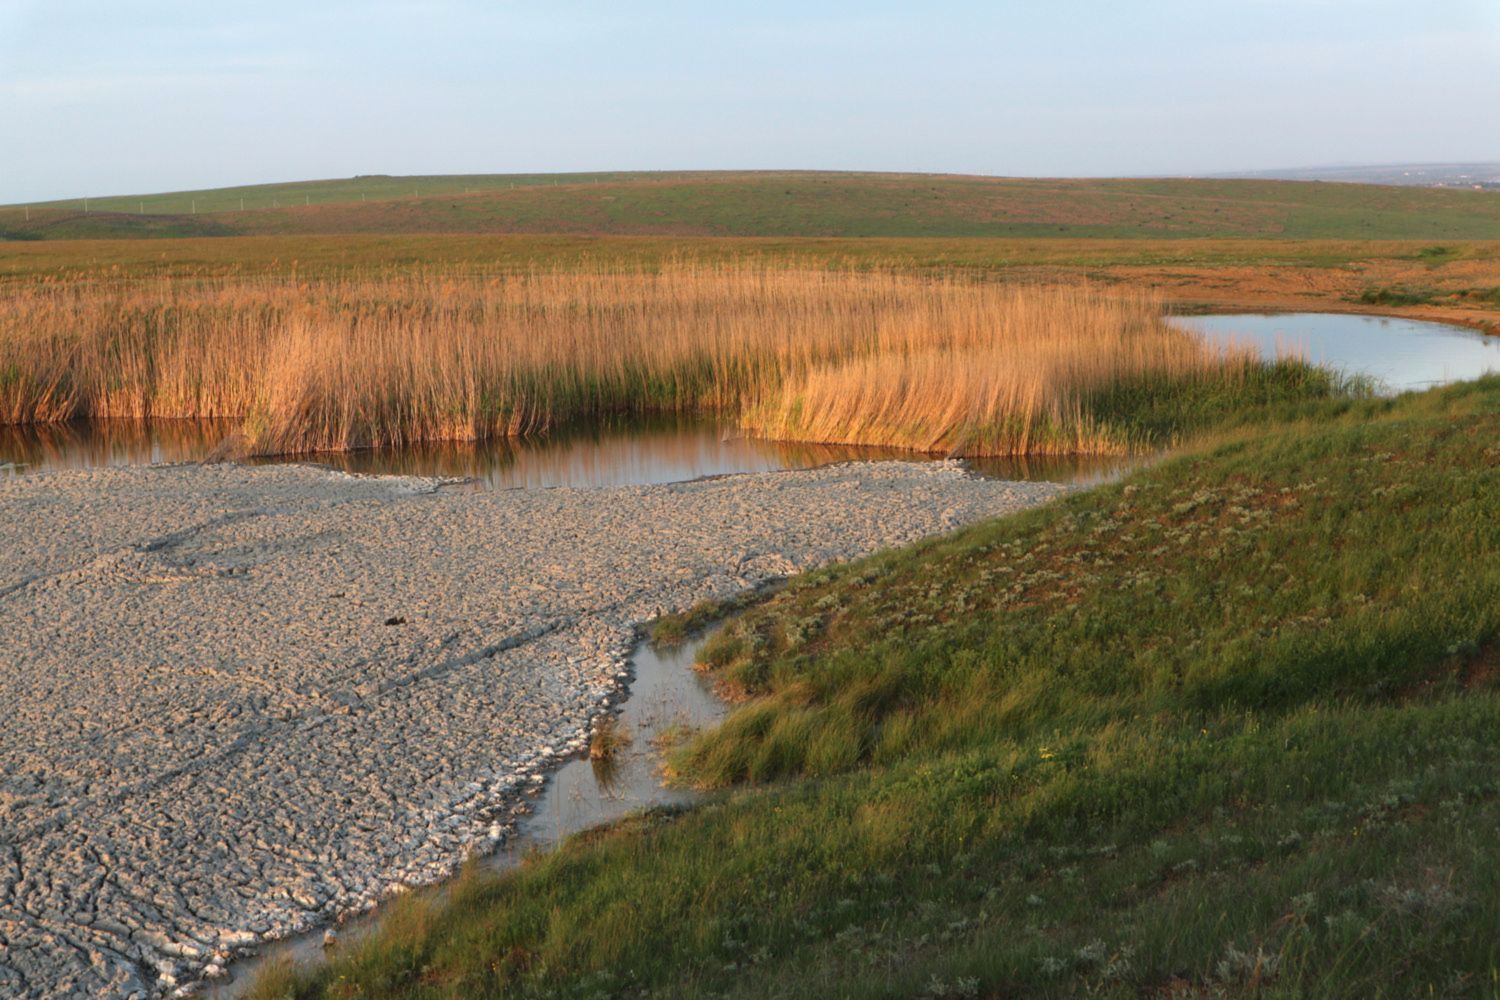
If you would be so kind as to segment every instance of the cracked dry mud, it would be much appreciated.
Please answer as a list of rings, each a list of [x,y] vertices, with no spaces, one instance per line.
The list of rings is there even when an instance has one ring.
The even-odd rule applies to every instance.
[[[120,995],[189,992],[241,950],[371,905],[398,885],[430,882],[450,873],[470,849],[490,849],[505,836],[521,796],[550,762],[581,747],[590,718],[619,691],[634,627],[655,614],[1049,499],[1060,486],[980,480],[951,465],[876,463],[646,487],[474,493],[441,489],[439,480],[352,477],[311,467],[179,466],[36,475],[0,481],[0,995]]]

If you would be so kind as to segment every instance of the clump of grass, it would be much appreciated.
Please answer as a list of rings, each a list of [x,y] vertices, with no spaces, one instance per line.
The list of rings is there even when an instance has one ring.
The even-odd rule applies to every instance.
[[[593,724],[589,746],[589,758],[594,761],[610,761],[615,759],[632,741],[627,728],[614,715],[604,715]]]
[[[1095,413],[1092,400],[1115,386],[1140,383],[1170,393],[1185,384],[1207,386],[1230,401],[1255,366],[1244,356],[1216,350],[1163,322],[1160,303],[1148,295],[1075,287],[1012,286],[874,272],[811,271],[742,264],[711,266],[677,263],[650,272],[587,270],[485,276],[447,270],[395,270],[302,281],[292,277],[49,281],[6,287],[0,330],[0,423],[113,417],[239,418],[236,446],[247,454],[287,454],[433,441],[513,437],[622,414],[701,411],[722,414],[765,436],[814,442],[882,444],[976,455],[1121,452],[1162,444],[1162,432],[1118,413]]]
[[[1460,294],[1463,299],[1470,301],[1475,301],[1488,306],[1500,307],[1500,286],[1485,288],[1474,288],[1466,289]]]
[[[1387,306],[1407,306],[1431,304],[1444,295],[1438,290],[1427,288],[1385,287],[1365,289],[1357,298],[1360,303],[1368,305]]]
[[[704,630],[712,624],[767,599],[777,588],[771,585],[735,595],[730,598],[702,601],[681,612],[664,612],[654,619],[647,634],[654,645],[669,648],[682,645],[693,635]]]
[[[668,752],[684,744],[700,731],[698,727],[689,723],[683,717],[659,727],[651,741],[653,748],[662,753]]]
[[[621,771],[621,756],[632,740],[627,728],[613,715],[606,715],[596,720],[590,736],[589,755],[591,769],[600,787],[608,791],[613,790],[619,779]]]
[[[298,969],[294,961],[289,956],[281,956],[265,963],[257,973],[251,994],[261,1000],[275,1000],[296,995],[299,978]]]
[[[678,646],[686,641],[690,633],[687,613],[669,613],[658,616],[652,623],[649,630],[650,641],[655,645],[668,648]]]

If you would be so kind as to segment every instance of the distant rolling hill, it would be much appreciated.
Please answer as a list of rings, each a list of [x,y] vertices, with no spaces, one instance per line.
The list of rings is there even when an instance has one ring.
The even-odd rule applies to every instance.
[[[1390,239],[1500,239],[1500,192],[1242,179],[1020,179],[952,175],[810,172],[673,172],[527,175],[374,176],[147,195],[81,199],[0,207],[0,236],[12,239],[54,239],[366,233],[533,233],[707,236],[928,236],[1168,238],[1213,237]]]
[[[1477,187],[1500,188],[1500,162],[1461,162],[1457,163],[1433,163],[1333,166],[1240,172],[1216,175],[1225,178],[1256,179],[1272,179],[1391,185],[1470,188]]]

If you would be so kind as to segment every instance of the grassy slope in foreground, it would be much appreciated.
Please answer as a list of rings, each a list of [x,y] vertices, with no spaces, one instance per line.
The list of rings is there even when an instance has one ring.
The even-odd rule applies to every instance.
[[[550,233],[695,236],[1220,238],[1231,237],[1467,240],[1500,238],[1500,193],[1277,181],[1182,179],[1023,179],[945,175],[795,172],[698,172],[694,173],[363,178],[91,200],[86,214],[81,200],[0,208],[0,235],[20,239],[377,233]]]
[[[325,969],[263,977],[259,995],[655,994],[688,996],[1315,995],[1469,995],[1491,989],[1500,966],[1500,690],[1500,378],[1412,397],[1310,408],[1299,421],[1174,460],[1044,509],[810,576],[731,625],[709,649],[721,678],[750,698],[726,723],[677,755],[685,776],[731,789],[685,814],[654,813],[579,837],[506,878],[467,877],[446,906],[405,899],[368,944],[352,946]]]

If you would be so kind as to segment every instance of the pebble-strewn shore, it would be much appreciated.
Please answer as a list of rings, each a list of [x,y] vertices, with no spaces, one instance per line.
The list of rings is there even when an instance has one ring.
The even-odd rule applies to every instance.
[[[171,994],[218,975],[236,952],[373,903],[398,885],[429,882],[449,874],[470,848],[487,849],[504,837],[521,790],[540,779],[548,763],[581,747],[590,718],[618,692],[634,627],[658,612],[741,591],[770,579],[1048,500],[1060,486],[980,480],[942,464],[875,463],[648,487],[474,493],[443,489],[436,480],[351,477],[310,467],[177,466],[38,475],[0,481],[0,995]]]

